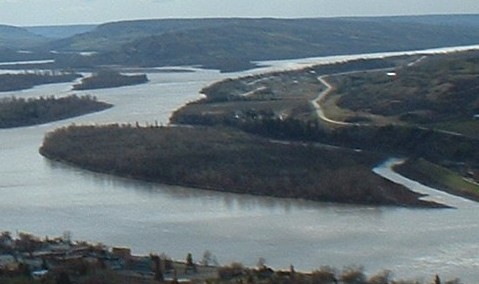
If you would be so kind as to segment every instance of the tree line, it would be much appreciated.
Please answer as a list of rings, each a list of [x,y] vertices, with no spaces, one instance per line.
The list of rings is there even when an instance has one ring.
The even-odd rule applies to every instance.
[[[16,74],[0,74],[0,92],[13,91],[27,89],[31,88],[38,85],[56,83],[66,82],[70,82],[82,76],[81,75],[69,72],[44,71],[42,72],[37,71],[35,72],[28,72]]]
[[[23,98],[11,97],[0,99],[0,128],[9,128],[33,125],[45,123],[77,116],[106,109],[113,105],[97,101],[96,97],[88,96],[90,95],[82,96],[72,95],[70,96],[57,98],[53,96],[48,97],[32,98],[27,99]]]
[[[441,163],[445,161],[465,162],[475,165],[479,165],[479,140],[472,138],[415,126],[388,125],[384,126],[352,126],[330,129],[323,126],[316,120],[303,120],[290,117],[285,119],[264,115],[264,112],[251,114],[240,119],[233,112],[228,116],[213,116],[196,113],[188,114],[177,112],[171,119],[175,123],[198,125],[225,125],[238,128],[248,132],[277,139],[317,142],[346,147],[414,157],[422,157],[432,162]]]

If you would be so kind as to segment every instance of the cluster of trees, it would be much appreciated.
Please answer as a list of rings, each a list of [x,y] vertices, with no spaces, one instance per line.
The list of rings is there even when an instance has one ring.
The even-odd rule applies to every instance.
[[[82,79],[81,83],[74,85],[73,90],[86,90],[93,89],[108,88],[124,86],[140,84],[148,82],[148,78],[145,74],[137,75],[123,75],[116,71],[110,70],[103,70],[90,77]]]
[[[110,125],[108,126],[96,126],[70,127],[59,129],[47,135],[39,152],[49,158],[74,164],[87,169],[140,179],[214,190],[289,198],[301,198],[318,201],[411,206],[435,206],[437,205],[419,201],[417,195],[372,173],[370,169],[384,157],[376,155],[345,150],[329,149],[312,145],[277,143],[238,131],[224,128],[205,128],[201,127],[189,128],[177,127],[173,128],[153,127],[138,128],[129,126]]]
[[[468,137],[417,127],[392,125],[382,126],[356,126],[331,129],[326,129],[314,121],[305,121],[291,118],[284,120],[277,119],[271,120],[261,120],[249,121],[238,126],[243,129],[271,137],[289,139],[313,141],[352,148],[416,157],[422,157],[433,162],[453,161],[468,162],[476,165],[479,160],[479,141]]]
[[[27,89],[31,88],[38,85],[65,82],[70,82],[82,76],[81,75],[69,72],[43,71],[36,71],[34,72],[28,72],[17,74],[0,74],[0,92],[13,91]]]
[[[328,144],[346,147],[414,157],[422,157],[428,160],[439,163],[450,161],[467,162],[474,165],[479,165],[479,140],[467,137],[419,127],[394,125],[380,126],[356,126],[327,129],[316,120],[304,120],[289,117],[285,119],[277,118],[266,112],[254,113],[257,115],[243,116],[239,120],[233,112],[228,115],[219,116],[196,113],[188,114],[177,112],[172,118],[172,122],[196,125],[225,125],[238,128],[256,134],[277,139],[318,142]]]
[[[103,110],[113,106],[103,102],[99,102],[96,98],[88,95],[80,97],[75,95],[65,97],[61,97],[57,98],[53,96],[49,97],[31,98],[27,99],[14,97],[0,99],[0,128],[9,128],[33,125],[45,123],[77,116],[84,114]]]

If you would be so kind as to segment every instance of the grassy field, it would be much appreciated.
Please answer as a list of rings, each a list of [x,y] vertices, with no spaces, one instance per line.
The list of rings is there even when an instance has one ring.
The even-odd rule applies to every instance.
[[[392,124],[403,124],[395,117],[388,117],[370,113],[363,111],[356,111],[338,106],[338,102],[341,98],[343,94],[333,91],[325,97],[321,104],[323,110],[326,117],[330,119],[338,121],[351,122],[357,122],[363,124],[385,125]],[[334,79],[329,80],[334,82]]]
[[[447,131],[459,133],[473,138],[479,139],[479,119],[475,119],[477,120],[455,121],[431,125],[431,127],[442,130]]]
[[[397,168],[400,173],[416,178],[426,184],[439,187],[452,194],[467,197],[475,200],[479,200],[479,184],[473,182],[450,170],[423,159],[416,159],[414,160],[410,160]]]

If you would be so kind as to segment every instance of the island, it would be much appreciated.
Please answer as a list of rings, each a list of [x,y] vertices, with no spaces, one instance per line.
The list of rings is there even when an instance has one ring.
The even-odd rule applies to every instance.
[[[81,83],[73,85],[73,90],[85,90],[107,88],[111,88],[125,86],[141,84],[148,82],[148,78],[145,74],[135,75],[124,75],[116,71],[110,70],[102,70],[89,77],[82,79]]]
[[[420,200],[421,196],[372,173],[371,168],[383,160],[382,156],[367,152],[358,152],[353,150],[333,148],[329,146],[275,141],[228,128],[204,127],[140,127],[129,125],[107,125],[105,126],[72,126],[58,129],[46,135],[40,153],[46,157],[94,171],[150,181],[219,191],[333,202],[416,207],[443,207],[437,204]]]
[[[23,98],[11,97],[0,99],[0,128],[12,128],[16,127],[36,125],[69,118],[103,110],[112,107],[111,104],[100,102],[94,97],[88,95],[84,96],[71,95],[66,97],[53,97],[55,96],[25,99]]]
[[[66,82],[70,82],[75,80],[81,77],[81,75],[71,72],[45,71],[36,71],[34,72],[27,72],[15,74],[0,74],[0,92],[15,91],[33,88],[35,86],[45,84],[59,83]]]

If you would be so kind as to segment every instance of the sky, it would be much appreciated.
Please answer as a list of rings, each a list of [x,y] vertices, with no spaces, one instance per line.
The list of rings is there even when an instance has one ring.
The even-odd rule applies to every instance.
[[[225,17],[269,17],[288,18],[311,17],[365,16],[406,15],[431,14],[479,14],[479,0],[0,0],[0,24],[21,26],[79,24],[101,23],[113,21],[139,19],[182,18]]]

